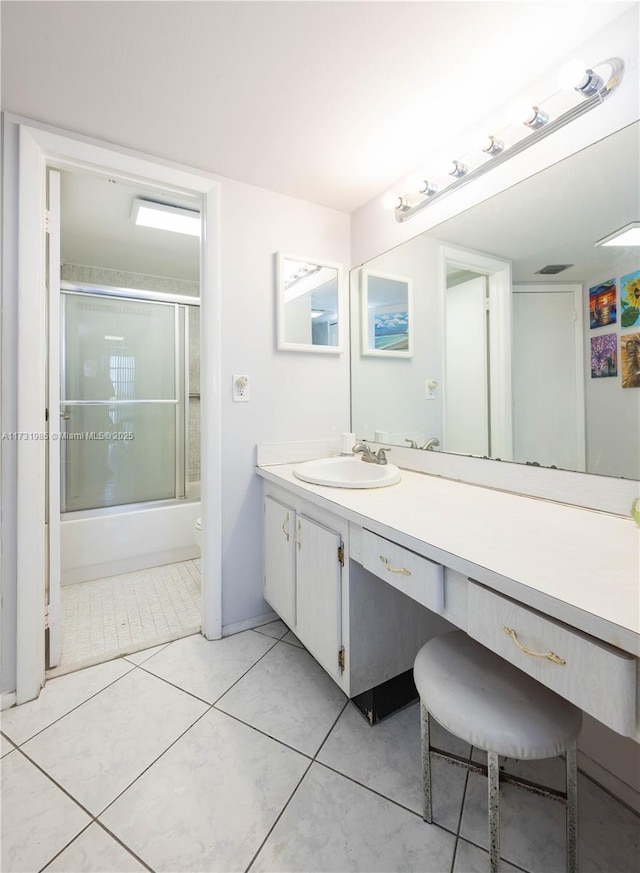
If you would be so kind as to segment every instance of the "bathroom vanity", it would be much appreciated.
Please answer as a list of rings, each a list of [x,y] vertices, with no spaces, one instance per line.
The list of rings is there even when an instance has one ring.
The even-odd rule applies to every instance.
[[[256,468],[264,483],[265,541],[265,598],[351,699],[410,670],[419,647],[431,636],[456,626],[620,734],[640,740],[638,659],[640,655],[640,532],[632,519],[404,470],[400,484],[372,490],[334,488],[304,483],[293,475],[294,464],[272,464]]]

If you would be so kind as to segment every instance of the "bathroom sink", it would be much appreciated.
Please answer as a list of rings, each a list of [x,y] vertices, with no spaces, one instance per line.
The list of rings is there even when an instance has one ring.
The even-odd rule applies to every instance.
[[[377,488],[393,485],[400,481],[400,470],[392,464],[382,465],[364,462],[361,458],[347,457],[331,457],[305,462],[295,467],[293,472],[296,477],[309,483],[333,487],[350,488]]]

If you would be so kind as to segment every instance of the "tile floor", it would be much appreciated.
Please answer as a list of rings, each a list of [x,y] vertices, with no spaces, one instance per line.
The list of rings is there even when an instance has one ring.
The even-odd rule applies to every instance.
[[[63,632],[61,662],[51,675],[56,675],[182,637],[199,631],[201,622],[200,589],[200,559],[185,561],[71,585],[62,586],[62,612]]]
[[[2,713],[2,835],[0,868],[4,873],[46,871],[85,873],[260,871],[330,873],[412,871],[416,873],[471,873],[488,870],[484,778],[438,760],[434,762],[434,825],[422,822],[418,707],[415,703],[372,729],[280,621],[212,643],[197,635],[49,680],[38,700]],[[551,873],[564,870],[564,809],[559,805],[505,785],[502,798],[503,872]],[[581,774],[579,781],[581,872],[637,873],[640,847],[640,819]],[[527,776],[554,784],[564,773],[561,760],[529,763],[507,762]],[[467,745],[436,728],[435,743],[464,755],[475,754]]]

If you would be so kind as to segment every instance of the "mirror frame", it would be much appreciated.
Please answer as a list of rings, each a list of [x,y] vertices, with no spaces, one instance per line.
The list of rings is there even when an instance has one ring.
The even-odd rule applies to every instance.
[[[413,279],[363,268],[361,275],[360,305],[361,343],[361,355],[366,356],[375,356],[385,358],[411,358],[413,354]],[[408,348],[404,350],[394,350],[376,349],[369,344],[369,311],[368,302],[369,298],[368,285],[370,277],[389,280],[407,285],[407,304],[406,308],[408,319]]]
[[[344,265],[312,257],[305,257],[280,251],[275,254],[276,264],[276,346],[278,351],[288,351],[327,354],[341,354],[344,350],[345,322],[345,296],[343,270]],[[310,343],[295,343],[286,341],[285,327],[284,260],[298,261],[337,271],[337,344],[329,346],[317,345]]]

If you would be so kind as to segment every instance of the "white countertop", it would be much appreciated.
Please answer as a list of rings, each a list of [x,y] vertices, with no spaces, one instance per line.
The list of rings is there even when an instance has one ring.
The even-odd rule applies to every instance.
[[[335,488],[304,483],[293,475],[294,464],[280,464],[257,468],[260,475],[277,484],[293,486],[313,501],[330,502],[337,513],[363,525],[368,521],[416,539],[526,586],[534,591],[610,623],[625,631],[625,644],[613,642],[629,650],[629,632],[638,636],[632,649],[640,651],[640,530],[632,519],[467,484],[439,477],[403,470],[401,482],[391,487],[364,490]]]

